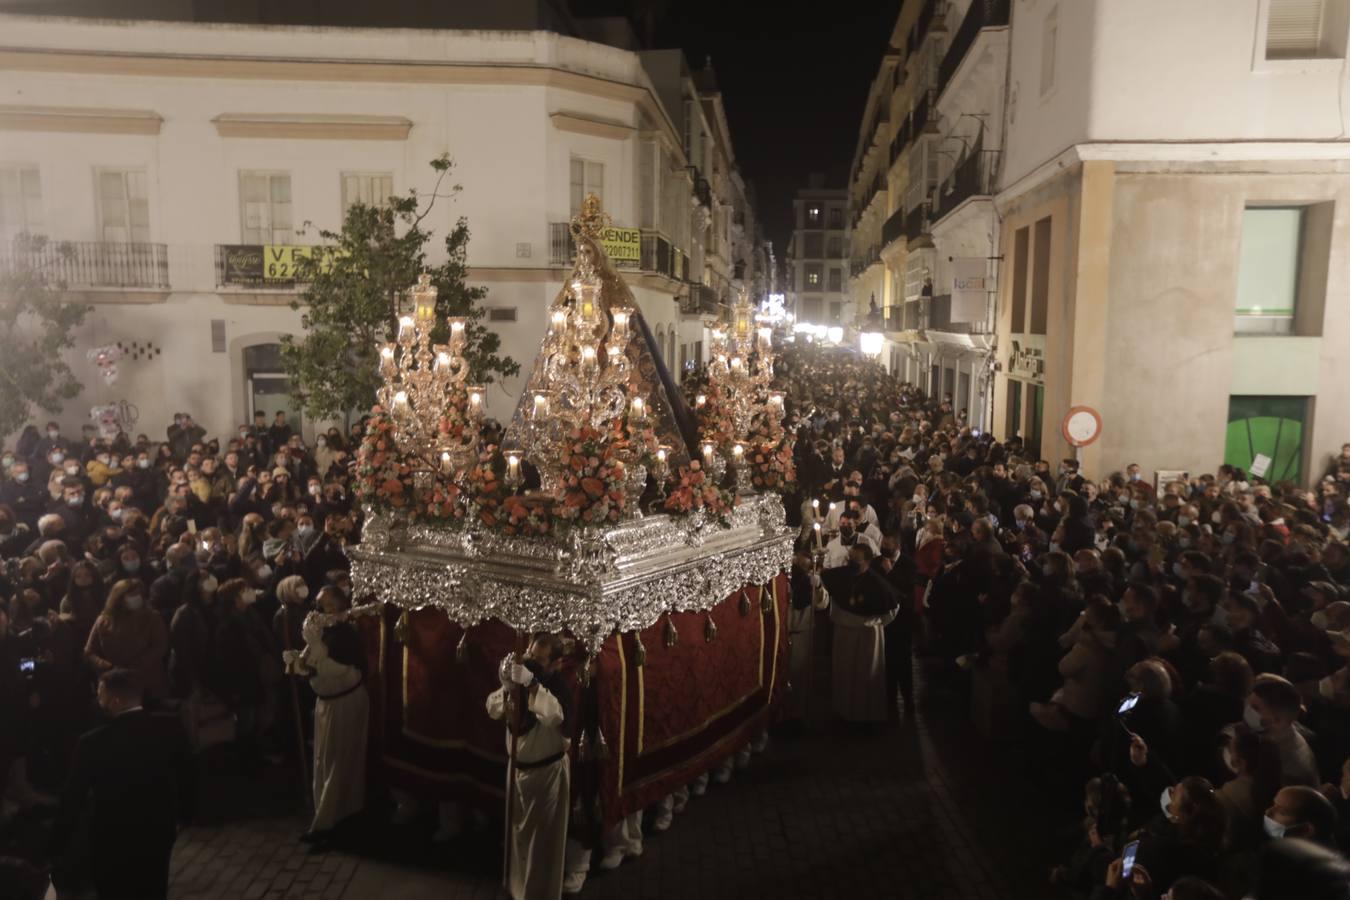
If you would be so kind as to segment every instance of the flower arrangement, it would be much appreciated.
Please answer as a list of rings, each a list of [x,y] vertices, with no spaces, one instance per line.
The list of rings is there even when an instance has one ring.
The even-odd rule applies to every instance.
[[[414,505],[414,482],[412,469],[403,459],[396,446],[394,422],[380,406],[374,406],[358,453],[354,489],[358,498],[365,502],[389,506],[400,509]]]
[[[792,442],[785,437],[774,443],[765,435],[757,435],[748,455],[752,486],[758,491],[769,491],[785,494],[791,491],[795,486],[796,476]]]
[[[605,433],[584,424],[569,431],[562,446],[563,455],[568,461],[562,485],[562,499],[556,514],[563,522],[587,525],[618,523],[624,511],[626,499],[624,490],[625,468],[619,457],[621,449],[616,442],[607,439]]]
[[[694,460],[674,474],[663,505],[665,511],[687,515],[704,509],[722,522],[735,504],[736,498],[733,492],[717,484],[703,468],[699,460]]]

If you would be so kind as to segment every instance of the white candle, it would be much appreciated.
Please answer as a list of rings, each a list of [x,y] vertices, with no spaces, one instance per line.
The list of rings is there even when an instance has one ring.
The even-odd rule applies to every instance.
[[[507,456],[507,478],[513,482],[519,478],[520,472],[520,459],[519,455],[512,453]]]
[[[695,401],[696,407],[701,408],[706,404],[706,395],[699,393],[701,394],[696,395]]]
[[[406,412],[408,404],[408,396],[406,391],[401,390],[395,393],[393,400],[393,408],[395,412]]]
[[[736,442],[733,446],[732,451],[735,464],[740,464],[743,460],[745,448],[742,442]]]
[[[404,315],[400,317],[398,321],[399,325],[399,338],[402,340],[410,339],[413,335],[414,321],[411,316]]]
[[[483,389],[479,387],[470,387],[468,390],[468,398],[470,415],[475,416],[479,415],[482,411],[483,397]]]
[[[704,460],[706,466],[711,466],[714,452],[714,445],[710,442],[705,442],[702,446],[702,453]]]
[[[821,550],[822,543],[821,524],[817,522],[813,524],[814,539],[816,548]]]
[[[595,367],[597,356],[595,346],[583,346],[581,353],[581,367],[583,371],[589,371]]]
[[[811,503],[812,505],[812,521],[814,522],[818,521],[819,499],[813,499]]]
[[[643,398],[639,397],[633,398],[631,408],[633,417],[640,422],[646,418],[646,410]]]
[[[566,320],[566,313],[562,310],[556,310],[552,312],[551,317],[552,327],[556,330],[560,330],[565,326]]]
[[[435,361],[435,370],[441,370],[449,367],[451,360],[450,353],[442,351],[437,354]]]
[[[548,404],[547,397],[542,394],[534,394],[534,407],[533,414],[536,419],[540,419],[547,415],[548,411]]]

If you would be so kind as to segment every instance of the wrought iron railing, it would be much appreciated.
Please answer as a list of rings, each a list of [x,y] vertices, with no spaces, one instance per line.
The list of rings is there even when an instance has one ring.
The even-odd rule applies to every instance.
[[[995,184],[1000,156],[999,151],[978,149],[978,145],[957,166],[947,178],[940,183],[934,197],[933,221],[937,221],[971,197],[992,195],[995,191]]]
[[[1011,0],[972,0],[964,19],[954,35],[939,68],[937,89],[939,93],[946,87],[983,28],[1009,25]]]
[[[900,239],[905,237],[905,214],[903,208],[899,208],[887,219],[882,228],[882,246],[887,246]]]
[[[13,242],[0,244],[0,267],[11,270],[22,266],[41,271],[50,281],[65,287],[169,289],[167,245],[154,243],[75,242],[67,241],[38,241],[30,239],[17,239]]]

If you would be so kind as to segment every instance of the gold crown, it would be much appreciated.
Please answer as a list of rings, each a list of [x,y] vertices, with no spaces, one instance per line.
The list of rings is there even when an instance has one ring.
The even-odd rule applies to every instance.
[[[570,230],[574,238],[588,237],[595,241],[599,241],[604,231],[613,225],[612,218],[601,209],[601,202],[597,195],[592,193],[585,196],[580,212],[571,219]]]

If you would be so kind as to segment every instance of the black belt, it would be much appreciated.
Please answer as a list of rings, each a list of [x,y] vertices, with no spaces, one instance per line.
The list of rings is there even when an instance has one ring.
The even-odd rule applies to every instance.
[[[552,755],[541,760],[533,762],[528,762],[517,761],[514,767],[518,770],[525,771],[539,769],[553,764],[563,759],[564,755],[564,751],[560,751]]]
[[[316,697],[321,700],[330,701],[339,699],[352,693],[364,685],[364,675],[358,682],[351,687],[334,695],[320,695],[316,693]]]

